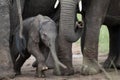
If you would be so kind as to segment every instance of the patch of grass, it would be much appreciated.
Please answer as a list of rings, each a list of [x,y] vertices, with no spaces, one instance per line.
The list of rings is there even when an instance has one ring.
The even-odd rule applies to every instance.
[[[82,15],[78,13],[77,14],[77,19],[78,21],[82,21]]]
[[[109,39],[108,30],[106,26],[104,24],[101,28],[100,32],[99,41],[99,52],[102,53],[108,53],[109,49]]]

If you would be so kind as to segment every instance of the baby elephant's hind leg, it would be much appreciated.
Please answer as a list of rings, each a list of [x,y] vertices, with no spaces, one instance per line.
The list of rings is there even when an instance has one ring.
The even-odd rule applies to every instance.
[[[48,69],[49,68],[45,65],[45,61],[44,56],[43,57],[41,50],[40,52],[39,43],[39,33],[35,31],[33,32],[31,32],[29,38],[28,42],[28,46],[26,47],[28,47],[28,51],[35,57],[37,62],[37,66],[36,73],[38,77],[45,77],[44,71]]]

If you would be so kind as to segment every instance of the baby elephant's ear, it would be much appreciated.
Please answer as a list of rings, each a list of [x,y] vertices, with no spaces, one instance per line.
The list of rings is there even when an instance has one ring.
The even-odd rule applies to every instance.
[[[46,40],[47,38],[47,33],[46,32],[42,32],[41,34],[40,32],[41,38],[42,40]]]
[[[43,36],[47,37],[47,33],[45,32],[43,32]]]

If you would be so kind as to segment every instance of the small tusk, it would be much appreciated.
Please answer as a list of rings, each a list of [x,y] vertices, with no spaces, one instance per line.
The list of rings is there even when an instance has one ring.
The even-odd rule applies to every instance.
[[[60,2],[61,1],[57,0],[54,6],[55,10],[57,8]]]
[[[82,9],[82,2],[80,0],[79,5],[79,10],[81,13]]]

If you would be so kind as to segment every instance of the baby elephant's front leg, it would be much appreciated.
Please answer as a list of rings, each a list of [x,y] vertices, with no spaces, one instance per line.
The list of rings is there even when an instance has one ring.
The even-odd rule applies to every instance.
[[[42,53],[39,48],[39,37],[38,33],[34,32],[33,34],[32,31],[28,41],[28,47],[27,45],[29,53],[31,53],[36,59],[37,63],[37,67],[36,71],[37,77],[45,77],[44,71],[48,69],[48,68],[45,64],[45,60],[43,55],[42,54]]]

